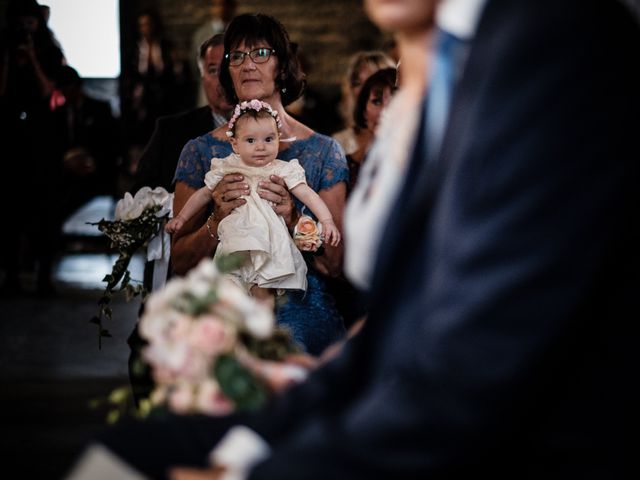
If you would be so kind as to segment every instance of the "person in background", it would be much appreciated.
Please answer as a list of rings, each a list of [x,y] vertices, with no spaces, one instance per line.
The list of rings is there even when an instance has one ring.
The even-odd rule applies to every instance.
[[[116,187],[119,163],[123,154],[118,121],[114,117],[109,103],[86,95],[83,89],[83,80],[72,66],[64,65],[56,77],[56,87],[64,99],[64,103],[53,110],[55,140],[53,148],[57,149],[62,168],[62,176],[57,197],[61,207],[59,214],[61,223],[78,208],[97,195],[117,196]]]
[[[371,146],[376,139],[380,119],[397,88],[396,81],[397,68],[384,68],[372,74],[365,82],[357,98],[353,115],[354,125],[361,130],[368,131],[370,140],[361,146],[359,150],[346,156],[349,169],[348,197],[356,186],[360,169],[365,160]],[[351,331],[350,336],[359,329],[366,316],[367,308],[365,295],[346,277],[345,272],[329,281],[329,289],[336,301],[337,306],[343,317],[347,328]],[[384,137],[388,132],[384,131],[378,133]],[[385,127],[389,130],[389,124]]]
[[[244,14],[235,17],[225,31],[225,57],[221,66],[220,81],[228,100],[237,102],[257,99],[269,103],[277,112],[282,125],[278,158],[287,161],[297,158],[305,172],[308,185],[317,192],[327,205],[337,226],[341,228],[348,176],[345,156],[336,141],[318,133],[296,120],[285,111],[285,106],[299,97],[304,87],[304,76],[284,26],[273,17],[262,14]],[[323,251],[305,255],[307,270],[307,292],[288,291],[279,302],[276,314],[279,324],[289,328],[296,342],[305,347],[308,353],[316,355],[345,334],[344,324],[333,299],[327,292],[326,278],[340,274],[342,263],[342,246],[323,245]],[[245,202],[242,196],[250,192],[242,174],[225,175],[211,194],[213,210],[204,210],[186,224],[172,239],[171,261],[174,273],[185,274],[203,258],[213,256],[218,244],[216,233],[220,221]],[[225,126],[188,142],[182,151],[176,172],[174,211],[179,211],[191,195],[204,185],[204,176],[210,168],[211,158],[224,158],[233,152]],[[274,211],[283,217],[290,230],[294,228],[303,206],[299,201],[294,202],[282,179],[275,175],[259,184],[258,195],[274,203]]]
[[[360,145],[359,149],[352,153],[347,155],[347,161],[349,166],[350,178],[348,192],[352,191],[357,181],[358,174],[361,166],[365,160],[369,150],[375,139],[381,115],[391,99],[397,88],[397,69],[392,67],[379,70],[370,76],[365,82],[357,98],[353,114],[354,125],[361,130],[367,130],[369,140]]]
[[[191,39],[192,51],[197,53],[204,42],[212,36],[218,34],[222,34],[231,20],[236,15],[237,4],[236,0],[210,0],[209,15],[205,22],[196,29]],[[196,89],[197,93],[196,106],[203,106],[208,103],[207,98],[206,91],[202,82],[198,80]],[[200,69],[199,62],[196,70]],[[196,78],[200,78],[196,74]]]
[[[355,103],[363,84],[370,75],[379,69],[395,67],[395,62],[382,51],[375,50],[371,51],[359,51],[352,55],[349,62],[347,71],[342,84],[342,96],[340,104],[340,109],[346,127],[331,136],[338,141],[347,155],[351,154],[360,149],[361,145],[370,141],[368,132],[357,127],[353,122],[353,111]]]
[[[158,422],[129,424],[102,436],[101,443],[127,464],[157,479],[169,475],[172,479],[429,478],[629,479],[639,476],[635,450],[629,443],[639,399],[636,386],[638,328],[628,315],[637,309],[640,225],[636,209],[640,202],[637,125],[640,108],[640,73],[633,61],[640,53],[640,25],[624,4],[607,0],[442,0],[437,6],[434,67],[427,100],[417,104],[416,141],[396,159],[404,158],[397,188],[390,189],[381,229],[361,233],[381,236],[369,287],[373,301],[367,323],[338,358],[274,400],[270,407],[247,417],[170,417]],[[365,0],[373,23],[395,31],[403,60],[402,84],[409,86],[428,34],[416,25],[430,3],[420,0]],[[347,256],[360,254],[358,242],[348,249]],[[369,187],[360,179],[355,191]]]
[[[7,4],[6,26],[0,34],[0,128],[3,140],[3,175],[12,181],[29,181],[29,185],[38,195],[26,195],[17,202],[15,196],[7,188],[3,188],[0,199],[5,207],[5,219],[11,226],[11,233],[2,236],[0,246],[5,274],[1,292],[10,295],[21,292],[23,287],[20,276],[35,259],[37,292],[42,295],[50,295],[53,291],[51,277],[55,248],[50,239],[56,235],[55,215],[41,214],[44,199],[57,197],[59,192],[55,180],[59,171],[58,159],[50,149],[53,142],[53,121],[48,102],[55,87],[55,79],[64,63],[64,55],[43,20],[41,7],[35,0],[13,0]]]
[[[40,7],[44,22],[48,29],[49,26],[49,22],[51,14],[51,9],[49,5],[40,4]],[[61,44],[53,32],[50,29],[52,39],[55,45],[62,51],[62,47]],[[64,51],[63,53],[63,64],[67,64],[66,58],[64,58]]]
[[[148,142],[156,121],[159,116],[177,113],[173,106],[173,96],[177,93],[174,88],[177,82],[174,69],[174,45],[164,34],[161,18],[154,9],[143,9],[137,16],[137,42],[134,50],[125,61],[123,76],[123,95],[122,104],[128,143],[135,152]],[[138,159],[135,153],[132,162],[134,168]]]
[[[173,180],[181,150],[188,141],[227,123],[231,115],[233,105],[228,102],[221,89],[218,77],[224,51],[223,34],[216,34],[204,41],[200,46],[198,53],[199,72],[208,105],[169,116],[160,117],[157,121],[154,131],[141,156],[134,177],[133,192],[146,185],[152,188],[159,186],[173,192]]]

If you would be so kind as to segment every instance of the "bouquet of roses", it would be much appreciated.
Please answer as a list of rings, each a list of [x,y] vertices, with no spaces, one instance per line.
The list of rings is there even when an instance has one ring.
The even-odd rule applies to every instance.
[[[300,251],[315,252],[322,246],[322,225],[314,221],[310,216],[302,215],[295,226],[293,236],[294,242]]]
[[[128,269],[132,257],[139,250],[148,246],[150,241],[162,234],[164,222],[171,212],[172,196],[164,189],[160,187],[153,189],[149,187],[143,187],[133,196],[128,192],[117,203],[115,209],[114,220],[107,220],[103,219],[96,223],[92,223],[111,240],[111,247],[117,250],[119,255],[112,268],[112,272],[104,277],[103,281],[108,282],[99,303],[99,313],[90,320],[97,324],[99,329],[98,337],[99,349],[101,345],[101,338],[110,336],[109,332],[103,326],[102,321],[103,317],[111,318],[111,311],[109,304],[115,289],[120,284],[119,290],[125,290],[128,299],[146,292],[141,284],[135,286],[131,285],[130,273]]]
[[[223,273],[239,260],[231,256],[220,259],[218,263],[206,258],[185,277],[175,277],[169,280],[164,288],[149,295],[145,305],[145,311],[140,320],[140,334],[148,342],[142,353],[144,361],[150,366],[155,387],[147,401],[142,406],[143,413],[165,406],[176,413],[201,413],[220,415],[236,410],[250,410],[260,407],[269,397],[270,388],[261,373],[269,368],[269,376],[280,375],[291,381],[298,381],[304,377],[304,371],[282,362],[287,356],[298,351],[287,330],[276,328],[273,309],[249,296]]]

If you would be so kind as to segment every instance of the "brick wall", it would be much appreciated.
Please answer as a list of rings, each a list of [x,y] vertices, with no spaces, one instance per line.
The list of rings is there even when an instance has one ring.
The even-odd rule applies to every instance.
[[[380,48],[386,38],[367,18],[362,9],[363,0],[238,0],[237,13],[257,12],[270,14],[279,19],[286,27],[292,40],[298,43],[309,62],[308,82],[311,86],[329,96],[339,95],[339,86],[346,67],[348,57],[358,49]],[[167,35],[186,48],[190,43],[192,33],[209,18],[210,0],[139,0],[140,6],[156,6],[163,19]]]

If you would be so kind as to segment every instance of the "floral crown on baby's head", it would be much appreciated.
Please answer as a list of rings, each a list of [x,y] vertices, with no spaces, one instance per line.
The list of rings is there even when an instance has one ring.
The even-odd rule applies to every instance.
[[[258,112],[265,111],[273,117],[280,132],[282,125],[278,115],[278,112],[271,107],[268,103],[256,99],[248,101],[244,101],[236,105],[232,116],[228,124],[228,129],[225,134],[229,137],[234,137],[234,127],[237,120],[240,116],[251,110]]]

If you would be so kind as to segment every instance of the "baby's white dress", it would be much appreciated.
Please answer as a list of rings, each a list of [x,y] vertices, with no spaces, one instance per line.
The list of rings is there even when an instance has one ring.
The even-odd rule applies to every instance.
[[[283,178],[289,190],[306,181],[305,174],[297,159],[286,161],[276,159],[266,166],[254,167],[244,164],[237,154],[233,153],[227,157],[211,159],[211,170],[205,174],[205,184],[211,191],[225,175],[231,173],[241,173],[250,189],[250,195],[242,197],[247,201],[219,222],[218,229],[219,244],[213,258],[236,252],[246,252],[248,259],[241,268],[231,273],[232,277],[246,289],[255,284],[264,288],[307,290],[307,268],[302,255],[295,245],[283,218],[277,215],[268,201],[261,198],[257,192],[258,182],[269,179],[270,175],[277,175]]]

